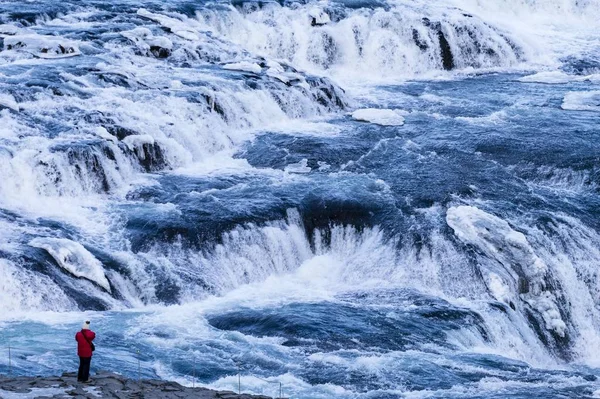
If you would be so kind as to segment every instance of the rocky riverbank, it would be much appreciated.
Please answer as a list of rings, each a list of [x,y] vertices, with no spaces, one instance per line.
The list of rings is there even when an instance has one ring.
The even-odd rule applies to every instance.
[[[193,388],[185,387],[175,382],[156,380],[134,380],[109,372],[99,372],[92,376],[92,382],[88,384],[77,383],[76,373],[65,373],[59,377],[16,377],[0,376],[0,399],[51,398],[74,398],[79,399],[106,398],[129,399],[137,398],[152,399],[240,399],[270,399],[269,397],[243,394],[239,395],[230,391],[216,391],[203,388]]]

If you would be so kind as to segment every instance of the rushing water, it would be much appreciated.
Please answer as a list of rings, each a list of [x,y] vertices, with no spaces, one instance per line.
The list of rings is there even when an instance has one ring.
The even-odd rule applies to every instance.
[[[600,398],[600,35],[600,5],[595,1],[555,0],[455,1],[411,1],[251,2],[48,0],[0,2],[0,373],[8,372],[8,346],[12,347],[12,368],[18,374],[55,374],[76,367],[73,333],[89,317],[98,336],[94,367],[136,376],[139,358],[143,375],[192,383],[192,374],[205,386],[237,390],[239,371],[243,391],[275,395],[281,381],[286,397],[303,398]]]

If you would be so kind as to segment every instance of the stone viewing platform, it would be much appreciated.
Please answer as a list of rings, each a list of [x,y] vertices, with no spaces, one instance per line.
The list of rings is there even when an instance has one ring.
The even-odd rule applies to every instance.
[[[101,371],[91,377],[91,382],[85,384],[77,382],[76,373],[66,373],[58,377],[0,376],[0,398],[4,399],[31,398],[69,398],[84,399],[102,398],[131,399],[135,398],[154,399],[188,399],[272,399],[271,397],[258,395],[240,394],[229,391],[217,391],[204,388],[197,388],[185,387],[175,382],[149,379],[135,380],[114,373]]]

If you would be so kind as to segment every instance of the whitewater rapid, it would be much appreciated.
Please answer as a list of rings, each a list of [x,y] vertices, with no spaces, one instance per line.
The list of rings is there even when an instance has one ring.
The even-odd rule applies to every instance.
[[[144,375],[191,383],[190,369],[201,363],[200,382],[215,388],[234,389],[239,378],[247,391],[272,394],[272,385],[282,381],[290,396],[306,398],[483,397],[595,397],[599,396],[600,284],[599,158],[600,7],[596,1],[469,1],[275,2],[87,1],[4,2],[0,9],[0,347],[14,347],[16,372],[50,374],[74,368],[69,339],[83,318],[91,318],[99,334],[98,365],[134,376],[140,355]],[[0,371],[5,372],[8,361],[0,354]]]

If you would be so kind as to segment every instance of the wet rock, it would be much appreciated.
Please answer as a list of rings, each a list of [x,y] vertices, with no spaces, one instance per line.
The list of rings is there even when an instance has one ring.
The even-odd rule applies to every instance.
[[[259,395],[238,394],[228,391],[215,391],[204,388],[193,388],[185,387],[175,382],[156,380],[132,380],[117,374],[101,371],[91,377],[92,382],[88,384],[77,383],[75,373],[65,373],[59,377],[14,377],[0,376],[0,396],[3,391],[13,393],[27,394],[27,397],[40,398],[62,398],[66,397],[88,399],[101,397],[108,398],[134,398],[159,399],[183,398],[196,399],[268,399],[268,397]],[[40,396],[35,396],[38,391]]]
[[[162,47],[155,45],[154,45],[150,47],[150,52],[157,58],[166,58],[171,54],[171,50],[167,48]]]
[[[5,50],[18,50],[23,49],[27,52],[36,57],[43,58],[64,58],[79,55],[80,51],[75,43],[60,37],[40,35],[28,33],[20,35],[7,36],[3,39]]]
[[[84,120],[90,124],[102,127],[111,135],[116,137],[120,141],[119,148],[123,153],[131,157],[134,157],[138,164],[147,172],[154,172],[162,170],[169,167],[168,161],[164,152],[160,144],[150,137],[139,133],[131,129],[118,125],[114,119],[106,116],[100,112],[94,112],[84,116]],[[116,157],[113,148],[105,144],[101,149],[105,157],[110,160],[115,161]],[[92,171],[96,172],[95,164],[92,164]]]
[[[89,114],[85,115],[83,119],[88,123],[94,125],[103,127],[112,135],[118,138],[119,141],[123,141],[126,137],[139,134],[139,133],[131,129],[126,128],[121,126],[113,119],[104,115],[102,112],[96,111]]]
[[[416,29],[412,29],[412,35],[414,43],[418,46],[421,51],[425,51],[428,50],[429,46],[425,40],[424,40]]]
[[[437,33],[438,35],[443,67],[446,70],[450,70],[454,69],[455,64],[454,63],[454,58],[451,50],[450,45],[445,36],[440,26]]]
[[[454,69],[455,65],[454,58],[450,45],[442,29],[442,26],[440,22],[433,22],[428,18],[424,17],[422,20],[423,25],[437,33],[440,49],[440,55],[442,59],[442,65],[445,70],[450,70]],[[422,43],[416,30],[413,30],[413,39],[417,45],[422,50],[424,50],[423,46],[427,44]]]
[[[168,162],[165,154],[159,143],[154,140],[154,138],[148,135],[132,135],[124,139],[122,149],[125,152],[136,158],[140,166],[147,172],[155,172],[164,169],[168,167]]]
[[[6,45],[6,49],[8,50],[12,50],[21,48],[25,47],[25,44],[19,41],[19,42],[8,44]]]
[[[201,94],[202,98],[205,100],[206,104],[210,110],[217,113],[222,116],[225,120],[227,120],[226,115],[226,113],[224,109],[220,104],[218,100],[216,100],[215,96],[210,95],[206,94]]]
[[[114,72],[104,72],[98,73],[96,75],[99,81],[105,83],[109,85],[121,87],[126,88],[130,88],[145,87],[145,86],[126,74],[122,73]]]
[[[76,175],[77,175],[81,181],[85,175],[93,175],[102,192],[110,192],[111,188],[111,184],[102,161],[102,155],[96,151],[92,146],[78,146],[67,149],[66,153],[69,164],[73,166]]]
[[[51,158],[40,158],[36,167],[43,169],[45,174],[53,179],[54,184],[59,185],[73,178],[77,179],[88,184],[87,188],[96,192],[110,192],[113,187],[113,182],[105,168],[106,153],[110,154],[111,149],[106,146],[106,143],[98,142],[83,142],[79,143],[68,143],[56,145],[50,148],[51,152],[58,155]],[[68,167],[64,167],[63,163],[67,163]]]
[[[152,56],[163,59],[170,56],[173,48],[173,44],[171,40],[163,36],[155,36],[150,29],[143,27],[139,27],[129,31],[121,32],[121,35],[126,38],[138,48],[136,54],[146,56]]]
[[[316,26],[323,26],[327,24],[327,22],[322,22],[318,21],[316,17],[312,17],[311,22],[311,26],[315,27]]]
[[[345,109],[347,105],[345,100],[343,90],[332,83],[329,79],[325,78],[309,77],[306,79],[312,90],[311,91],[316,101],[330,110],[341,110]]]

